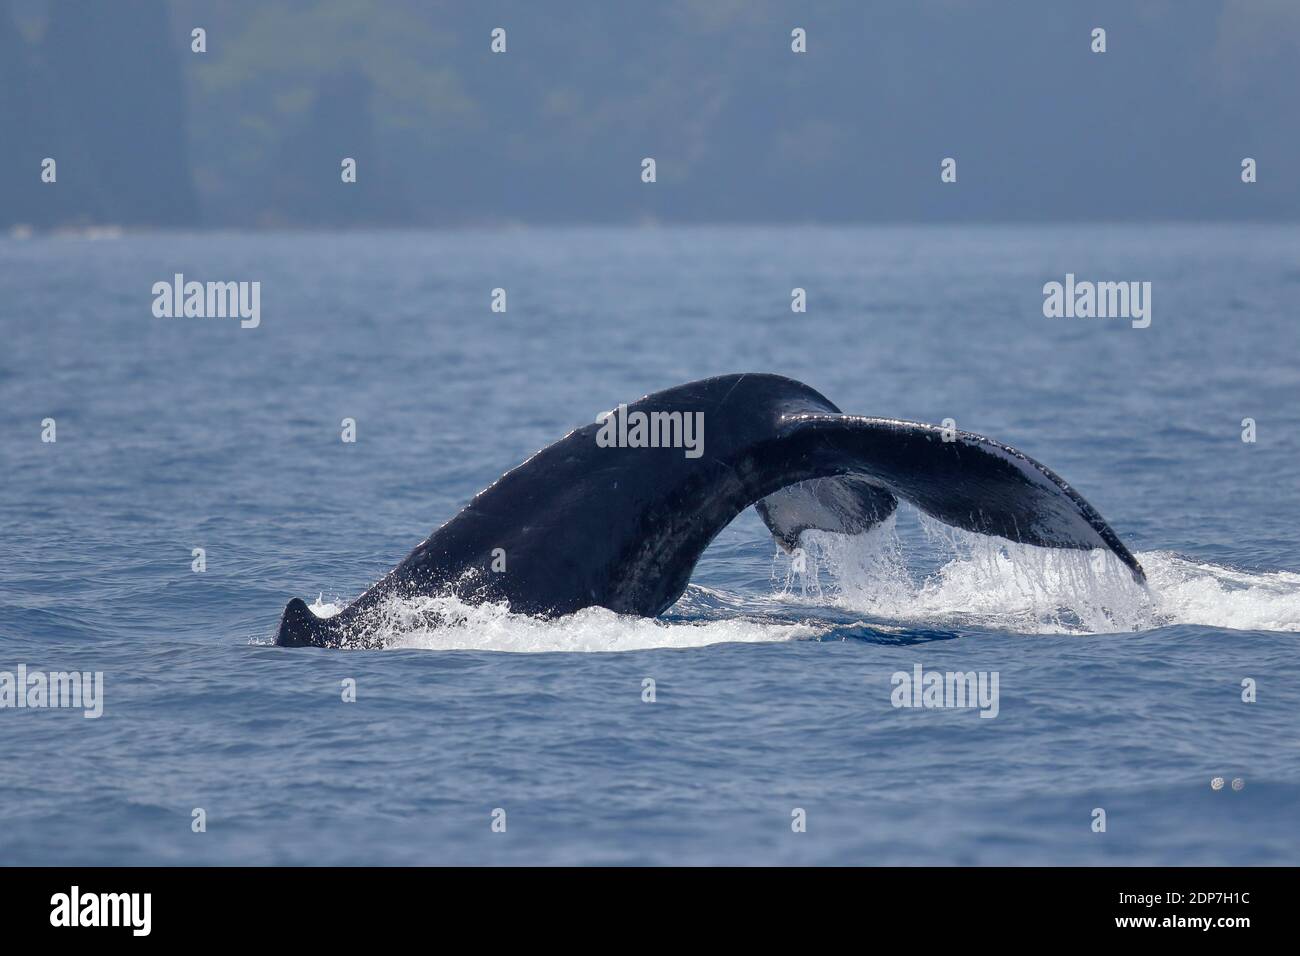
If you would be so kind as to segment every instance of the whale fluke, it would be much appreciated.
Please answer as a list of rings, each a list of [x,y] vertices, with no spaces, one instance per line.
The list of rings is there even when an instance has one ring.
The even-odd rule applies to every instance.
[[[1109,550],[1142,582],[1142,567],[1100,515],[1057,474],[1015,449],[979,435],[912,422],[846,415],[814,389],[782,376],[752,373],[716,377],[657,392],[619,410],[625,423],[638,412],[700,421],[699,448],[610,446],[608,422],[581,426],[498,479],[419,546],[394,570],[335,617],[317,619],[298,598],[285,609],[276,643],[292,646],[375,646],[373,634],[384,604],[392,598],[450,594],[469,602],[506,602],[513,612],[557,617],[593,605],[643,617],[661,614],[681,596],[700,555],[719,532],[748,506],[754,505],[782,547],[793,549],[805,529],[860,533],[892,514],[899,499],[956,528],[1046,547]]]
[[[293,598],[288,604],[283,612],[276,643],[282,646],[309,646],[314,643],[315,623],[319,620],[310,610],[307,604],[301,598]]]
[[[797,483],[772,493],[755,504],[757,511],[783,550],[790,553],[798,546],[800,535],[807,530],[829,531],[844,534],[860,534],[888,518],[896,510],[898,501],[891,492],[855,475],[847,475],[842,477],[813,479]]]

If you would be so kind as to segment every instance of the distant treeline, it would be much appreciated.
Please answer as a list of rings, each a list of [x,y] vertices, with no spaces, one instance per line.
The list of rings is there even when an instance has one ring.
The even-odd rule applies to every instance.
[[[1184,0],[1176,2],[997,0],[820,0],[816,2],[669,0],[663,2],[358,0],[265,3],[260,0],[0,0],[0,225],[323,226],[522,222],[1299,219],[1300,4],[1289,0]],[[1256,159],[1258,182],[1242,183],[1242,161]],[[656,183],[640,179],[645,157],[656,159]],[[794,28],[806,30],[807,53],[791,50]],[[356,183],[341,181],[343,159],[356,160]],[[57,161],[57,182],[41,182],[46,157]],[[955,182],[940,182],[943,159],[952,157]],[[1093,30],[1106,30],[1106,52],[1095,52]],[[204,30],[205,53],[192,51],[194,29]],[[505,53],[490,48],[497,27],[504,29]]]

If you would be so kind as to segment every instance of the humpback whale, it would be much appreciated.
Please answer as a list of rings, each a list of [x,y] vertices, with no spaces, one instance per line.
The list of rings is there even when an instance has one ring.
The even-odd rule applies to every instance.
[[[1111,551],[1143,584],[1144,570],[1099,513],[1058,475],[1018,450],[977,434],[907,421],[846,415],[815,389],[773,373],[718,376],[657,392],[620,408],[619,441],[611,441],[610,412],[575,430],[499,478],[412,551],[397,567],[334,617],[318,618],[299,597],[288,602],[275,641],[282,646],[377,647],[375,633],[389,600],[450,594],[468,603],[505,602],[513,613],[559,617],[593,605],[639,616],[659,616],[682,595],[700,555],[719,532],[752,504],[781,547],[790,552],[807,529],[859,535],[890,516],[901,500],[956,528],[1038,546]],[[698,422],[697,455],[673,446],[673,423]],[[623,430],[638,412],[665,441],[627,440]]]

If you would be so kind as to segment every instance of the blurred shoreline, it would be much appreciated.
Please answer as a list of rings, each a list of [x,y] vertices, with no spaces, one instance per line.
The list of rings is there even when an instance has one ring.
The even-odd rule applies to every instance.
[[[1300,198],[1286,164],[1300,149],[1292,91],[1300,87],[1300,5],[1246,0],[1192,0],[1180,4],[1042,3],[1026,0],[896,3],[684,0],[646,7],[578,2],[558,10],[522,0],[483,5],[421,0],[354,0],[288,7],[243,0],[122,0],[101,4],[0,0],[0,231],[84,226],[330,229],[360,227],[482,228],[517,222],[562,224],[1147,221],[1300,221]],[[1090,34],[1100,23],[1109,35],[1105,52],[1090,50]],[[794,26],[807,30],[806,52],[791,49]],[[508,32],[508,47],[493,53],[489,34]],[[644,160],[655,159],[658,178],[642,181]]]
[[[317,227],[297,225],[270,226],[168,227],[101,225],[36,228],[20,223],[0,231],[0,240],[70,239],[102,241],[154,236],[201,237],[238,236],[378,236],[398,234],[572,232],[600,231],[617,232],[739,232],[778,229],[794,231],[833,232],[864,230],[912,229],[930,232],[979,229],[1036,230],[1055,233],[1063,229],[1223,228],[1250,227],[1282,231],[1300,227],[1300,221],[1229,219],[1165,219],[1141,221],[1121,220],[1035,221],[998,220],[950,222],[881,221],[847,222],[788,222],[772,221],[619,223],[615,222],[528,222],[454,223],[439,225],[384,225]]]

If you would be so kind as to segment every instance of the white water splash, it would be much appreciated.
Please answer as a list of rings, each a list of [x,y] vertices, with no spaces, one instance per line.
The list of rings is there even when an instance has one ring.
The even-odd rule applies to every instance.
[[[787,602],[828,604],[884,620],[934,626],[981,626],[1022,633],[1104,633],[1143,630],[1177,623],[1246,630],[1300,631],[1300,575],[1292,572],[1244,572],[1157,551],[1137,554],[1148,576],[1148,587],[1137,584],[1123,565],[1109,552],[1045,549],[963,532],[922,517],[920,527],[942,563],[927,572],[919,572],[907,564],[893,517],[867,534],[853,537],[814,532],[804,534],[809,570],[801,575],[792,570],[793,561],[778,555],[787,568],[782,596]],[[818,570],[825,570],[834,583],[822,586]]]
[[[1194,624],[1233,629],[1300,632],[1300,574],[1288,571],[1247,572],[1183,558],[1167,552],[1147,552],[1138,556],[1146,568],[1156,604],[1158,622]]]
[[[386,649],[481,650],[513,652],[605,652],[665,648],[691,648],[720,643],[774,642],[810,638],[826,630],[824,626],[801,623],[772,623],[741,619],[700,622],[672,622],[620,615],[603,608],[588,608],[561,619],[548,620],[510,613],[506,607],[494,604],[472,605],[450,596],[389,601],[382,609],[382,622],[376,630]],[[326,604],[319,601],[310,608],[318,617],[328,617],[342,609],[338,604]]]
[[[666,621],[619,615],[604,608],[589,608],[564,618],[548,620],[513,614],[501,605],[472,605],[451,596],[393,600],[383,607],[374,635],[389,649],[484,650],[512,652],[602,652],[796,640],[822,636],[834,627],[828,620],[780,621],[754,619],[754,609],[829,607],[866,619],[867,626],[978,627],[1018,633],[1110,634],[1184,623],[1240,630],[1300,631],[1300,573],[1239,571],[1158,551],[1138,554],[1148,578],[1147,588],[1136,583],[1125,566],[1107,552],[1045,549],[959,531],[921,517],[919,541],[902,542],[894,517],[860,537],[806,532],[802,557],[777,553],[773,568],[774,596],[757,600],[693,585],[681,604],[683,616],[694,616],[697,604],[732,615],[723,619]],[[319,597],[310,608],[318,617],[331,617],[345,606]]]
[[[323,592],[318,594],[316,601],[309,606],[309,610],[318,618],[326,618],[331,617],[341,612],[346,605],[333,602],[327,602],[323,600]]]

